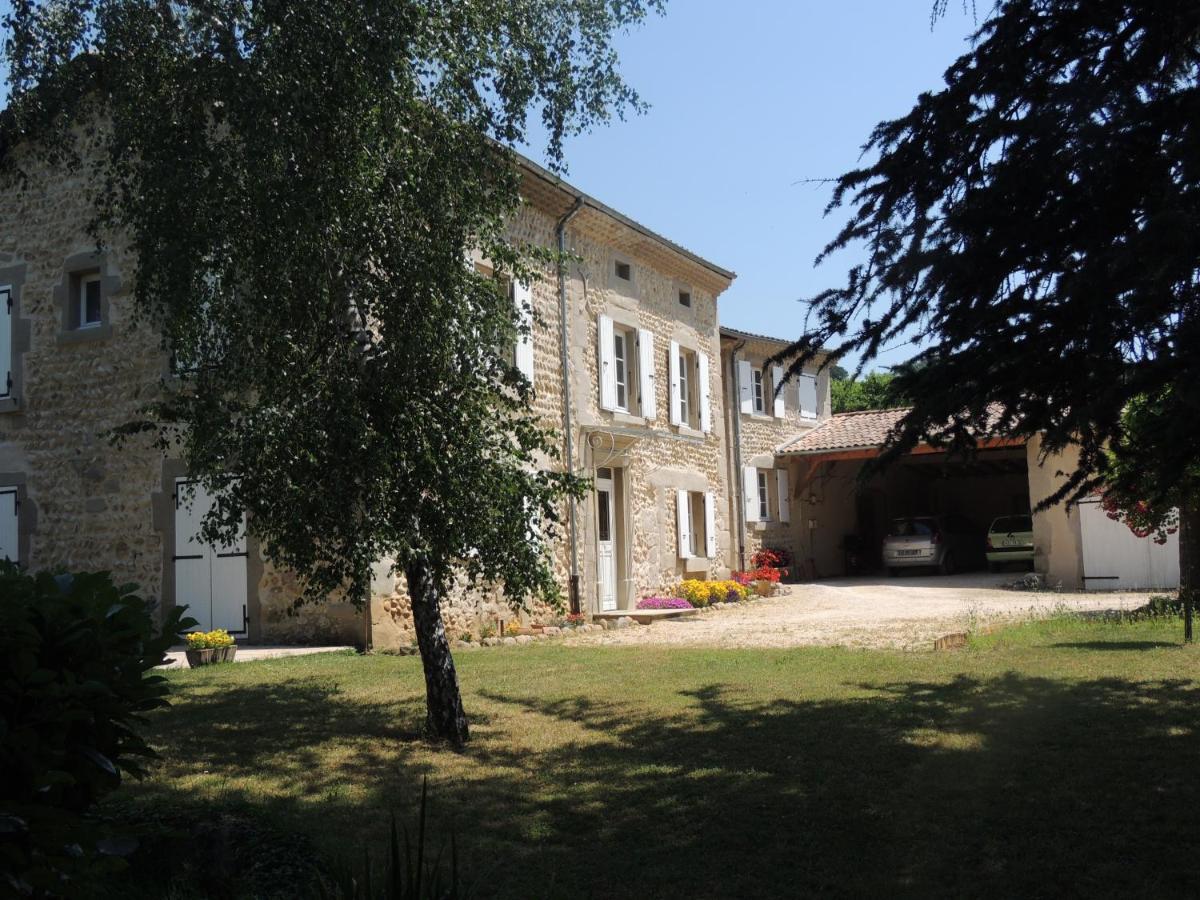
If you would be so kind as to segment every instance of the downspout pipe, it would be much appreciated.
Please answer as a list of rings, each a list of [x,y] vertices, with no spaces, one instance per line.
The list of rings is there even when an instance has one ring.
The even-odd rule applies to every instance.
[[[571,381],[569,363],[569,334],[566,251],[566,227],[583,207],[585,200],[583,196],[576,196],[573,205],[557,222],[555,231],[559,255],[558,266],[559,311],[560,315],[560,359],[563,384],[563,429],[565,441],[565,464],[569,474],[575,474]],[[578,549],[577,511],[575,497],[571,497],[568,502],[568,540],[570,560],[569,599],[571,612],[577,614],[581,612]]]
[[[746,571],[745,552],[745,505],[740,433],[740,409],[738,377],[737,371],[738,353],[745,347],[745,341],[740,341],[733,346],[730,356],[730,373],[729,382],[732,395],[728,406],[733,422],[733,449],[734,471],[732,481],[735,499],[738,547],[738,563],[739,571]]]

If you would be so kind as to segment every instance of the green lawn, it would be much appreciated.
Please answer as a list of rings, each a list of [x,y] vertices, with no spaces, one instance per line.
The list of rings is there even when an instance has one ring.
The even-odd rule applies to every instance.
[[[456,656],[475,739],[464,754],[429,747],[418,739],[424,689],[418,659],[333,655],[260,662],[172,674],[176,705],[152,718],[152,738],[165,760],[149,781],[130,789],[137,801],[250,810],[276,828],[307,835],[324,854],[360,856],[362,843],[384,841],[391,809],[411,817],[422,776],[429,775],[438,834],[455,822],[465,875],[480,880],[479,897],[775,897],[822,893],[864,896],[1194,896],[1200,893],[1200,690],[1200,649],[1180,647],[1177,621],[1121,625],[1060,620],[1022,626],[978,639],[965,651],[938,654],[838,650],[738,651],[538,646],[462,652]]]

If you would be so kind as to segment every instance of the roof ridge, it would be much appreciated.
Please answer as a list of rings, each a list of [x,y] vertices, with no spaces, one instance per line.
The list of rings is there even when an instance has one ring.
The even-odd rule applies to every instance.
[[[890,407],[879,409],[855,410],[838,413],[833,413],[829,418],[854,416],[872,414],[878,414],[892,412],[909,411],[914,408],[910,406],[900,406],[896,407]]]

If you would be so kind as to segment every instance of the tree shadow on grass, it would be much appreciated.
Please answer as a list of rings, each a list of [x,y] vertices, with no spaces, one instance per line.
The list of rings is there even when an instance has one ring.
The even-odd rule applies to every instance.
[[[681,686],[669,710],[575,695],[547,699],[539,689],[478,692],[468,697],[478,737],[465,754],[440,753],[412,740],[423,710],[413,698],[381,704],[354,702],[326,684],[298,681],[238,687],[185,700],[160,733],[180,774],[201,767],[228,778],[228,797],[311,835],[327,849],[358,857],[363,842],[381,844],[389,810],[412,811],[422,775],[431,772],[437,830],[444,834],[454,819],[467,875],[484,876],[478,897],[769,897],[826,894],[845,896],[1194,896],[1200,889],[1194,863],[1200,826],[1200,790],[1193,772],[1200,755],[1200,693],[1193,681],[1055,680],[1011,674],[998,677],[846,685],[848,696],[831,699],[752,699],[743,690],[718,684]],[[269,769],[271,788],[256,792],[238,785]],[[158,778],[158,796],[172,798],[171,778]]]

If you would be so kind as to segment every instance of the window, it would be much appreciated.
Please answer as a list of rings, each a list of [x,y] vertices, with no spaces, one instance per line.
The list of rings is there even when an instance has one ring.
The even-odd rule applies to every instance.
[[[111,335],[111,299],[121,291],[120,277],[113,273],[103,257],[93,252],[77,254],[66,259],[64,263],[62,281],[54,287],[54,301],[61,319],[61,329],[55,338],[59,344],[87,342],[105,339]]]
[[[761,414],[765,413],[765,403],[764,394],[763,375],[761,370],[756,368],[752,372],[753,408],[753,412],[757,414]]]
[[[717,554],[715,519],[716,502],[715,495],[711,492],[702,492],[680,490],[676,491],[676,510],[678,533],[678,556],[682,559],[713,559]]]
[[[628,384],[629,368],[627,352],[628,348],[627,333],[621,329],[614,329],[613,357],[615,376],[616,394],[615,403],[618,410],[628,412]]]
[[[802,417],[808,419],[817,418],[818,412],[818,403],[817,380],[815,375],[803,374],[798,378],[800,412]]]
[[[656,418],[653,336],[648,330],[639,328],[635,325],[616,322],[609,315],[601,314],[597,323],[599,374],[599,403],[601,410],[641,417],[649,422]]]
[[[629,263],[620,261],[615,261],[615,274],[617,278],[623,281],[632,281],[632,276],[631,267]]]
[[[16,487],[0,487],[0,560],[6,559],[15,563],[20,563],[19,546],[19,504]]]
[[[79,280],[78,303],[78,328],[89,328],[99,326],[102,322],[101,295],[101,278],[99,272],[81,276]]]
[[[682,306],[690,308],[692,303],[690,291],[680,291],[678,295],[679,302]]]
[[[694,364],[694,356],[688,351],[681,349],[679,353],[679,399],[680,409],[679,416],[680,424],[690,427],[695,427],[692,420],[692,413],[695,406],[691,395],[693,379],[692,374],[692,368]]]
[[[758,520],[765,521],[769,519],[769,483],[766,471],[759,470],[757,474],[757,492],[759,512]]]

